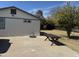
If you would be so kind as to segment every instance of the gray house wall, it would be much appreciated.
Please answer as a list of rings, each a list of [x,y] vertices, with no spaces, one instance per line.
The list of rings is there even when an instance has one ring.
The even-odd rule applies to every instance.
[[[34,17],[19,10],[17,10],[17,14],[13,16],[10,14],[10,9],[3,9],[5,10],[0,10],[0,17],[5,17],[5,29],[0,29],[0,36],[23,36],[35,34],[36,36],[40,35],[40,20],[38,20],[38,19]],[[30,23],[26,22],[24,22],[24,18],[25,19],[32,21]]]

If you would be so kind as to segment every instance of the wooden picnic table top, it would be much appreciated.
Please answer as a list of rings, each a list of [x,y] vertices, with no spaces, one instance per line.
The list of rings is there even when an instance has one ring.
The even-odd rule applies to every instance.
[[[61,37],[51,34],[47,34],[46,36],[48,37],[59,38]]]
[[[44,32],[40,32],[43,33],[41,34],[47,37],[56,38],[61,38],[58,36],[53,34],[49,34]]]

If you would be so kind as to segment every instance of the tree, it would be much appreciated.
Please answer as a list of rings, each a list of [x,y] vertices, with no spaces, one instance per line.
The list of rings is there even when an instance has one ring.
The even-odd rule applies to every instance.
[[[37,12],[35,14],[36,16],[42,19],[44,19],[43,12],[42,10],[37,10]]]
[[[50,19],[48,19],[46,20],[47,24],[47,29],[50,30],[55,29],[55,25],[53,21]]]
[[[76,21],[78,29],[79,29],[79,7],[76,8],[77,11],[76,15],[77,13],[76,17],[77,21]]]
[[[41,10],[37,10],[35,14],[35,16],[39,17],[40,19],[40,28],[43,29],[44,25],[48,24],[47,23],[46,20],[43,15],[43,11]]]
[[[70,33],[71,35],[72,30],[76,25],[77,27],[78,16],[77,18],[78,13],[77,15],[77,11],[76,7],[72,6],[68,3],[69,4],[65,6],[58,9],[57,9],[55,13],[53,13],[55,19],[58,19],[58,23],[61,27],[65,29],[69,38],[70,38]]]

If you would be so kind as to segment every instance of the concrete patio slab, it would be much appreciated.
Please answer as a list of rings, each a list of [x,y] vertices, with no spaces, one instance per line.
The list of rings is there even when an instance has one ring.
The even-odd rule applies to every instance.
[[[43,40],[47,37],[41,36],[36,37],[38,38],[30,38],[27,36],[19,36],[15,37],[0,37],[0,39],[7,39],[11,40],[9,41],[11,44],[11,45],[7,51],[7,52],[0,54],[0,57],[79,57],[79,54],[66,46],[59,46],[55,45],[51,46],[51,42],[49,41],[45,41]]]

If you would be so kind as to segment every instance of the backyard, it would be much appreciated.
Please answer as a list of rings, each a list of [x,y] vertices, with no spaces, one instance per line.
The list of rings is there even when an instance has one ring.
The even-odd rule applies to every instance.
[[[65,45],[73,50],[78,52],[79,54],[79,33],[77,32],[72,32],[71,34],[72,38],[70,40],[67,36],[66,31],[60,30],[41,30],[44,32],[53,34],[57,35],[61,37],[61,39],[59,39],[59,41],[65,44]]]
[[[16,36],[12,37],[14,36],[10,37],[0,37],[0,56],[3,57],[5,56],[10,57],[8,56],[13,57],[20,57],[18,56],[22,57],[20,56],[24,57],[22,56],[27,57],[25,56],[30,57],[78,57],[79,55],[79,39],[78,41],[79,38],[77,37],[76,38],[74,37],[74,39],[68,39],[65,31],[59,30],[40,30],[43,32],[49,33],[62,37],[56,42],[58,43],[53,42],[55,43],[51,46],[52,42],[48,40],[45,41],[46,37],[47,36],[38,36],[35,38],[31,38],[28,36]],[[79,34],[79,33],[72,32],[72,36],[77,36],[78,36]]]
[[[0,37],[0,41],[2,41],[2,43],[0,43],[0,56],[3,57],[78,57],[79,55],[79,53],[78,53],[65,45],[57,46],[59,45],[52,45],[51,47],[51,42],[47,40],[48,41],[43,40],[47,37],[43,36],[39,36],[36,38],[31,38],[27,36],[17,36],[15,37]]]

